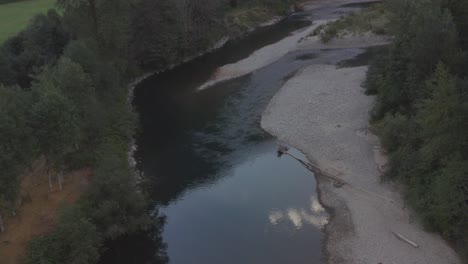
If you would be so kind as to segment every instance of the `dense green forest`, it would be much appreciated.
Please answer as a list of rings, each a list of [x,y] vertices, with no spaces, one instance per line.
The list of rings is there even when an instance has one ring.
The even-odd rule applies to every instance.
[[[35,160],[44,157],[50,181],[55,176],[61,185],[63,172],[91,165],[93,172],[90,187],[75,205],[64,210],[56,226],[49,234],[34,239],[30,244],[24,263],[97,263],[102,252],[104,243],[133,232],[152,229],[161,223],[160,218],[149,217],[149,200],[138,187],[138,176],[129,163],[130,143],[137,127],[137,116],[130,103],[128,83],[147,70],[160,70],[179,62],[188,56],[204,51],[215,43],[225,34],[235,34],[242,30],[226,22],[226,17],[235,10],[252,6],[262,6],[278,12],[286,12],[291,1],[271,0],[221,1],[217,0],[115,0],[111,1],[93,0],[57,0],[56,9],[35,17],[27,28],[5,42],[0,48],[0,179],[0,215],[15,211],[19,200],[21,178]],[[167,260],[160,240],[160,252],[154,252],[159,262]]]
[[[366,86],[367,94],[377,94],[377,103],[371,114],[372,121],[390,158],[390,163],[386,172],[386,179],[397,180],[405,184],[405,192],[408,202],[416,209],[425,225],[431,230],[439,232],[446,238],[457,243],[460,252],[467,252],[468,248],[468,59],[468,0],[392,0],[385,4],[391,14],[390,32],[395,36],[393,42],[384,54],[375,59],[369,69]]]

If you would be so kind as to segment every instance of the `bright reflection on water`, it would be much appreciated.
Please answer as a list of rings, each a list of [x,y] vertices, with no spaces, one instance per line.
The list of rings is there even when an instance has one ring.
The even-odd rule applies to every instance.
[[[323,227],[328,223],[328,219],[324,213],[324,209],[315,197],[311,195],[311,212],[308,212],[307,209],[300,209],[300,210],[292,208],[283,211],[281,210],[272,210],[270,213],[269,218],[271,225],[276,225],[283,221],[289,220],[297,229],[301,229],[304,222],[311,224],[319,228]]]
[[[216,184],[208,185],[189,191],[175,203],[161,210],[169,217],[163,235],[169,246],[168,251],[172,263],[320,263],[320,251],[321,229],[327,221],[327,216],[317,199],[315,192],[315,181],[313,175],[299,163],[288,156],[277,157],[275,143],[271,140],[251,146],[244,152],[246,156],[241,162],[220,172],[223,176]]]

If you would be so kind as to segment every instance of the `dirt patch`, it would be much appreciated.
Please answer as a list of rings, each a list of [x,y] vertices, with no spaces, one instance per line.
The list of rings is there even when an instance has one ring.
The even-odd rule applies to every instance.
[[[64,175],[63,191],[59,191],[57,182],[54,180],[54,188],[52,192],[49,191],[48,179],[43,161],[37,161],[33,166],[33,172],[27,174],[22,181],[21,193],[22,201],[14,217],[9,213],[4,212],[4,218],[6,231],[0,234],[0,249],[1,263],[16,264],[20,262],[30,240],[35,237],[42,235],[50,231],[56,222],[60,209],[75,202],[86,189],[88,185],[91,172],[89,168],[79,170]]]

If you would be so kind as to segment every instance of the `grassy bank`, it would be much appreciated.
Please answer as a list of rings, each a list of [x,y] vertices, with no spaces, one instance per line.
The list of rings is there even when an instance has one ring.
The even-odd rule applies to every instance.
[[[8,2],[4,3],[0,2],[0,43],[2,43],[8,38],[13,36],[20,31],[26,27],[32,17],[39,13],[43,13],[54,6],[55,0],[23,0],[21,1],[16,1]]]
[[[267,21],[277,16],[284,16],[291,10],[291,6],[293,6],[293,1],[284,1],[278,2],[274,4],[263,4],[260,2],[254,1],[245,3],[236,8],[231,9],[226,11],[225,20],[226,27],[231,29],[236,27],[245,28],[250,28],[254,27],[259,24]]]
[[[341,18],[337,20],[319,27],[311,34],[314,36],[319,36],[323,42],[327,42],[335,38],[339,38],[351,34],[361,34],[369,32],[379,35],[384,35],[389,33],[389,12],[384,8],[383,4],[377,4],[361,12],[352,13],[352,14]]]

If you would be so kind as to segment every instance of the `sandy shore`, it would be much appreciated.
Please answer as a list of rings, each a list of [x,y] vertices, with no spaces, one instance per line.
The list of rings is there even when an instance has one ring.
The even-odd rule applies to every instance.
[[[298,31],[285,38],[280,41],[257,50],[251,55],[244,59],[234,63],[225,65],[217,69],[216,71],[210,79],[198,88],[200,90],[210,87],[220,82],[239,77],[247,74],[264,67],[274,62],[290,52],[298,49],[298,45],[301,39],[306,38],[317,27],[327,22],[326,19],[322,21],[315,21],[313,25],[304,29]]]
[[[310,49],[331,49],[354,48],[364,48],[372,46],[377,46],[389,44],[391,40],[391,38],[387,36],[373,34],[369,32],[370,33],[360,34],[359,35],[353,34],[347,35],[341,38],[335,38],[326,43],[322,42],[318,36],[309,36],[306,38],[301,40],[297,45],[297,49],[309,50]]]
[[[322,20],[314,20],[313,25],[297,31],[282,40],[257,50],[245,59],[219,67],[213,75],[203,84],[197,90],[202,90],[210,87],[220,82],[232,79],[251,73],[268,65],[276,61],[290,52],[298,50],[321,49],[356,48],[362,48],[381,45],[388,44],[390,40],[388,36],[380,36],[370,33],[359,35],[347,35],[341,38],[333,39],[327,43],[323,43],[318,36],[311,36],[311,33],[319,26],[333,21],[333,19],[326,19]]]
[[[364,95],[361,84],[365,78],[367,67],[361,67],[338,69],[330,65],[313,65],[302,70],[286,83],[272,100],[263,115],[261,125],[265,130],[304,152],[310,160],[322,167],[337,174],[353,186],[364,189],[374,194],[370,194],[345,185],[340,188],[335,188],[332,183],[324,178],[318,177],[318,183],[322,203],[328,208],[333,217],[325,230],[327,237],[324,247],[328,263],[391,264],[413,263],[428,264],[460,263],[458,256],[439,236],[424,231],[410,209],[406,208],[397,187],[379,183],[379,179],[385,159],[380,150],[377,138],[368,131],[368,113],[374,102],[374,98]],[[399,233],[418,244],[416,248],[398,238],[394,233]]]

